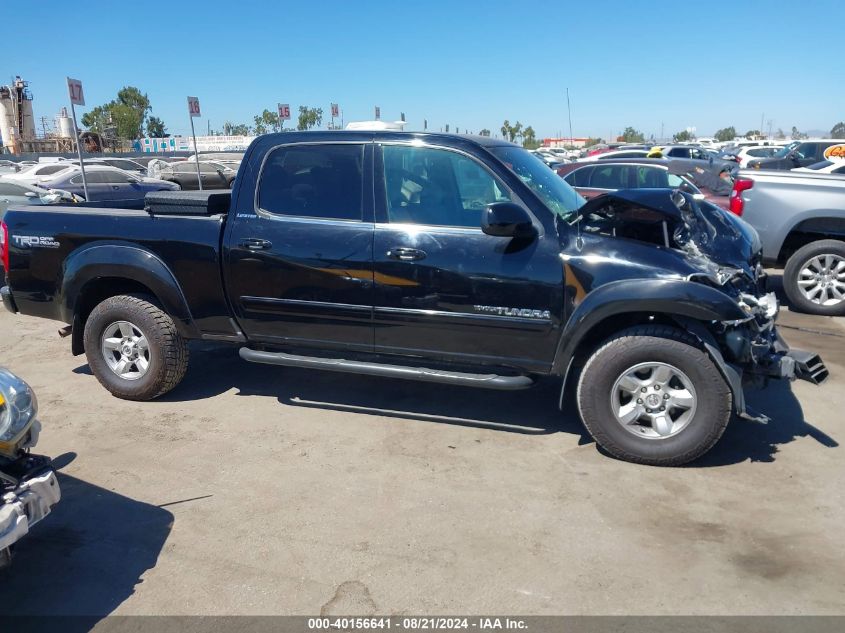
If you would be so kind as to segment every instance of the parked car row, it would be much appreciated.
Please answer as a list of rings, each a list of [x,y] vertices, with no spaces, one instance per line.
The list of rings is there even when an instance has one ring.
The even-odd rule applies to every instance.
[[[93,201],[121,200],[129,202],[141,200],[149,192],[185,189],[190,190],[203,189],[230,189],[235,178],[242,154],[217,153],[225,162],[208,161],[205,154],[200,154],[199,166],[194,158],[153,156],[130,159],[118,157],[99,157],[85,160],[84,164],[89,198]],[[18,203],[21,196],[34,204],[49,204],[53,202],[75,202],[85,199],[82,170],[77,159],[64,159],[29,164],[17,171],[0,174],[0,212],[11,202]]]

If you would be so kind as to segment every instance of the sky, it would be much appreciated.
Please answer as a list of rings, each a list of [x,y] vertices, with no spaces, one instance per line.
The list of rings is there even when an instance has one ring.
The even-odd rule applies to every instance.
[[[274,2],[234,1],[119,2],[38,0],[17,4],[14,23],[27,26],[28,35],[5,47],[0,67],[0,84],[18,74],[31,83],[35,117],[53,118],[68,103],[66,76],[83,81],[86,103],[76,114],[112,100],[123,85],[137,86],[151,98],[152,114],[164,120],[170,134],[190,134],[186,96],[198,96],[204,117],[195,120],[198,134],[221,129],[225,121],[251,124],[254,114],[289,102],[295,119],[299,104],[323,108],[325,127],[332,101],[340,104],[345,122],[372,119],[374,106],[380,105],[382,120],[398,120],[404,111],[410,129],[442,129],[498,132],[504,119],[532,126],[539,138],[569,134],[566,89],[570,96],[573,135],[607,138],[630,126],[659,138],[693,126],[698,136],[711,136],[718,128],[733,125],[739,133],[762,127],[826,131],[845,118],[845,67],[839,51],[845,7],[843,0],[779,1],[624,0],[550,1],[450,0]],[[44,16],[64,16],[81,29],[61,28]]]

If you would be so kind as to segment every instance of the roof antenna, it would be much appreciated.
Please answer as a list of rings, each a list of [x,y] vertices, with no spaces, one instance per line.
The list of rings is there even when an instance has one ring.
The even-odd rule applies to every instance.
[[[581,236],[581,217],[580,210],[576,210],[577,215],[576,218],[576,248],[580,251],[583,247],[583,240]],[[572,129],[571,109],[569,91],[567,86],[566,91],[567,106],[570,137],[569,136],[570,145],[574,146],[573,127]]]

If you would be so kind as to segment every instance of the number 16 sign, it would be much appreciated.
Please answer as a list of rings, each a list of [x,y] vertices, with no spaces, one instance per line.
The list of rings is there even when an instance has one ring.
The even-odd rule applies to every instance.
[[[198,97],[187,97],[189,116],[192,117],[201,117],[201,112],[200,105]]]

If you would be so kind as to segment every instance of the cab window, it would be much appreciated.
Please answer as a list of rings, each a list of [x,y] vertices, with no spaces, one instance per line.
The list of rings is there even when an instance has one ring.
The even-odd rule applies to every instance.
[[[464,227],[480,227],[481,214],[488,203],[511,200],[510,195],[502,183],[485,167],[471,158],[455,152],[442,149],[397,145],[387,145],[383,147],[384,179],[389,222]]]

